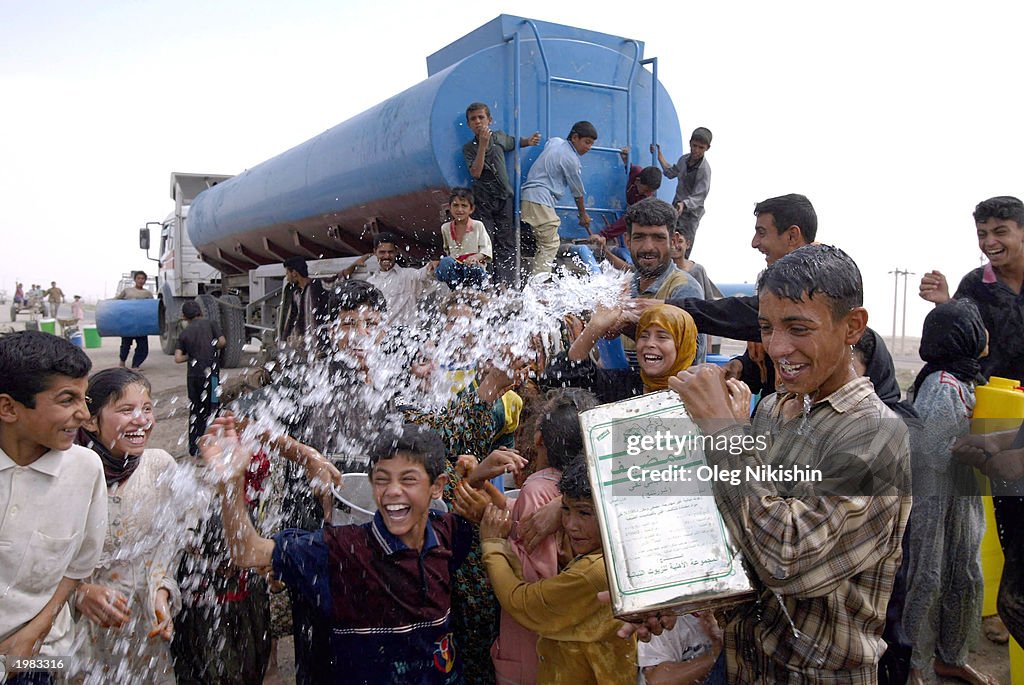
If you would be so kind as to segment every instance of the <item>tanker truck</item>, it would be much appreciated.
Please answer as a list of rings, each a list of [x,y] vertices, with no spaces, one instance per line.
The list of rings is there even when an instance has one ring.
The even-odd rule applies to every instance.
[[[566,137],[574,121],[586,119],[595,124],[600,137],[582,164],[587,212],[600,224],[614,221],[624,211],[626,174],[618,153],[623,146],[646,153],[651,143],[658,142],[667,150],[683,149],[675,107],[657,77],[657,58],[646,57],[640,40],[503,14],[427,57],[427,79],[307,141],[235,176],[172,173],[171,193],[176,209],[160,226],[159,330],[163,352],[173,353],[181,303],[196,298],[206,315],[219,320],[229,341],[223,364],[237,365],[243,343],[251,335],[273,336],[285,258],[299,255],[309,260],[311,275],[333,275],[370,249],[374,235],[384,230],[397,234],[413,260],[441,254],[440,224],[445,220],[449,188],[471,184],[461,147],[473,137],[464,117],[469,102],[487,103],[498,128],[518,139],[540,130],[542,142],[553,136]],[[521,182],[541,147],[517,149],[508,159],[517,217]],[[587,237],[570,198],[557,207],[564,241]],[[140,234],[140,246],[149,247],[149,223]],[[664,184],[658,196],[670,201],[673,190]]]

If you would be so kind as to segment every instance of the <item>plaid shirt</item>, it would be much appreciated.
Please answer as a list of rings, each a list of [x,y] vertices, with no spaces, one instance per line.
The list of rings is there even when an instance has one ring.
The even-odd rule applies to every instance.
[[[747,481],[745,487],[716,482],[714,492],[724,519],[760,582],[758,600],[736,610],[726,631],[726,657],[731,683],[877,683],[877,662],[886,648],[881,636],[894,577],[901,559],[901,541],[909,514],[909,449],[906,425],[878,399],[869,380],[860,376],[812,406],[809,416],[783,421],[778,394],[767,398],[759,406],[752,427],[753,435],[765,435],[768,449],[735,455],[719,451],[708,456],[718,467],[745,469],[747,465],[805,466],[822,470],[823,483]],[[745,432],[736,424],[720,434]]]

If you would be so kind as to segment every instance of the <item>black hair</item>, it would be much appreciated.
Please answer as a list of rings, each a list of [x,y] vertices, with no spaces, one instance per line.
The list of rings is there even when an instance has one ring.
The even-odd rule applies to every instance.
[[[661,169],[655,166],[649,166],[642,169],[636,180],[653,190],[659,189],[663,179],[663,173]]]
[[[973,217],[976,223],[982,223],[992,218],[1014,221],[1024,229],[1024,203],[1018,198],[1010,196],[996,196],[980,202],[976,207],[973,213]]]
[[[438,433],[430,427],[411,423],[404,423],[400,431],[386,429],[374,440],[369,449],[369,460],[371,473],[380,460],[387,460],[401,454],[414,462],[422,465],[432,484],[446,469],[446,450],[445,445]]]
[[[753,212],[755,216],[767,213],[772,215],[777,231],[780,235],[791,226],[795,225],[800,228],[802,236],[807,243],[814,242],[817,230],[817,216],[812,204],[806,196],[799,194],[789,194],[781,196],[770,198],[757,203]]]
[[[484,110],[489,118],[491,118],[491,114],[488,105],[482,102],[472,102],[466,109],[466,113],[467,122],[469,116],[471,112],[479,110]]]
[[[330,292],[328,298],[328,316],[330,320],[336,317],[343,311],[350,311],[365,308],[385,313],[387,307],[385,297],[378,288],[364,280],[352,279],[338,283]]]
[[[183,303],[181,309],[182,315],[188,320],[192,320],[202,315],[202,310],[200,306],[197,302],[191,300]]]
[[[84,351],[64,338],[40,331],[20,331],[0,337],[0,394],[6,394],[29,409],[35,409],[35,396],[49,387],[54,376],[61,375],[75,379],[87,377],[93,364]]]
[[[758,279],[757,290],[759,294],[770,293],[776,296],[798,302],[805,297],[811,299],[818,293],[828,298],[833,320],[838,321],[852,309],[863,305],[863,288],[861,274],[855,262],[844,252],[838,248],[826,245],[808,245],[799,248],[776,261],[765,270]]]
[[[381,244],[394,244],[397,248],[397,236],[390,232],[381,232],[374,237],[372,245],[374,250]]]
[[[649,226],[666,226],[671,237],[677,218],[676,210],[668,203],[655,197],[648,197],[628,207],[625,216],[626,225],[630,233],[634,224]]]
[[[111,368],[102,370],[94,374],[89,378],[86,401],[90,415],[94,417],[109,403],[121,399],[126,388],[131,385],[142,385],[150,395],[152,391],[150,382],[141,374],[136,371],[126,368]]]
[[[867,366],[870,360],[874,357],[877,346],[875,335],[869,335],[866,330],[865,332],[853,347],[854,352],[860,359],[863,364]]]
[[[694,242],[697,226],[692,222],[688,221],[683,217],[679,217],[675,225],[675,231],[687,241],[687,245],[691,248]]]
[[[573,124],[568,137],[570,140],[574,134],[575,135],[581,138],[590,138],[596,141],[598,138],[598,134],[594,125],[588,121],[582,120]]]
[[[468,201],[470,205],[475,207],[475,197],[471,189],[464,187],[453,187],[450,192],[449,200],[449,204],[459,197]]]
[[[593,492],[587,469],[586,459],[581,457],[570,461],[564,468],[558,487],[564,497],[579,500],[593,500]]]
[[[440,309],[442,314],[447,315],[449,310],[453,307],[458,306],[465,306],[471,309],[476,317],[481,315],[488,300],[487,296],[479,291],[473,290],[454,290],[441,302]]]
[[[303,277],[308,277],[308,266],[305,258],[298,256],[293,256],[284,260],[283,265],[286,270],[292,270],[297,272]]]
[[[141,270],[137,270],[137,271],[132,272],[132,277],[133,281],[138,275],[141,275],[147,279],[148,279],[148,276],[145,271]]]
[[[579,413],[598,406],[598,398],[591,392],[577,388],[558,388],[550,391],[541,407],[538,425],[547,454],[548,463],[552,467],[561,470],[574,457],[583,453],[584,437],[579,421]]]
[[[690,139],[691,142],[695,141],[703,143],[710,147],[712,139],[712,134],[710,130],[704,127],[697,127],[692,133]]]

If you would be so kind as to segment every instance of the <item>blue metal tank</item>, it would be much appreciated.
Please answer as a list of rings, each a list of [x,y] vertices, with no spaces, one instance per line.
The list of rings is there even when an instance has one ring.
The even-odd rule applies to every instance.
[[[438,254],[440,247],[439,225],[445,220],[449,188],[471,183],[461,146],[473,138],[465,119],[465,107],[474,100],[488,103],[498,129],[524,137],[539,129],[543,138],[566,137],[574,121],[585,119],[595,124],[600,139],[583,161],[586,204],[597,231],[624,211],[626,174],[617,151],[628,144],[633,151],[633,163],[655,164],[647,146],[656,139],[670,157],[682,148],[678,118],[671,100],[657,79],[657,60],[643,58],[643,42],[567,26],[502,15],[427,58],[428,79],[304,143],[197,195],[187,216],[190,239],[208,261],[229,274],[296,255],[316,258],[367,253],[374,231],[391,230],[405,237],[413,254]],[[573,238],[587,235],[578,224],[572,197],[561,198],[562,237]],[[522,179],[541,148],[532,147],[521,150]],[[658,195],[670,201],[676,183],[666,180]],[[518,189],[514,155],[509,154],[510,178]]]

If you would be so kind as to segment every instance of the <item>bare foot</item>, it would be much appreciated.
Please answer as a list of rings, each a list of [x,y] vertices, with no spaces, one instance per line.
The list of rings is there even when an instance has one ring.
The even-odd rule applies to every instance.
[[[993,676],[978,671],[970,665],[956,666],[947,664],[936,658],[934,661],[934,670],[937,675],[944,678],[955,678],[973,685],[999,685],[999,681]]]
[[[1006,627],[998,615],[984,617],[982,621],[982,626],[983,632],[987,639],[997,644],[1007,644],[1009,640],[1009,634]]]

